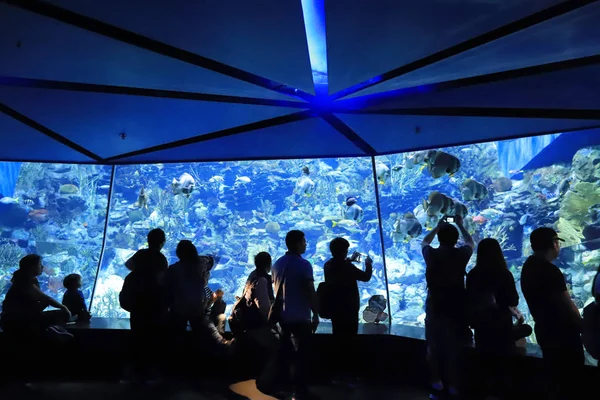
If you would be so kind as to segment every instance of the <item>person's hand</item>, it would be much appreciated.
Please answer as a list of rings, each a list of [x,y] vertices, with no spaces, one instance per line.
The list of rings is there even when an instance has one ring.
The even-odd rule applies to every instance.
[[[457,216],[454,216],[455,220],[455,223],[460,226],[463,224],[463,217],[459,215],[455,215]]]
[[[373,261],[368,255],[367,258],[365,260],[365,265],[370,266],[372,267]]]
[[[438,230],[443,226],[447,224],[447,223],[444,219],[444,217],[440,217],[437,223],[436,228]]]
[[[70,319],[72,316],[71,312],[70,311],[67,307],[63,305],[61,308],[63,312],[64,311],[66,313],[68,318]]]
[[[312,318],[311,325],[312,325],[312,329],[313,333],[316,332],[317,329],[320,321],[318,315],[314,314]]]

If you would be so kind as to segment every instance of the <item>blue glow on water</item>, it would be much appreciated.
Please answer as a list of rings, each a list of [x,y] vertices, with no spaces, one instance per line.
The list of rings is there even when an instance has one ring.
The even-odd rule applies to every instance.
[[[317,96],[328,96],[328,90],[327,53],[325,20],[325,13],[324,0],[301,0],[302,6],[309,53],[310,61],[312,69],[313,80],[315,87],[315,92]]]

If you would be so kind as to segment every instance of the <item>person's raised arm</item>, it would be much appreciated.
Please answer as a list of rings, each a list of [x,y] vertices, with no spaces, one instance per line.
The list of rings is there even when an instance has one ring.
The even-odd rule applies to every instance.
[[[353,265],[355,273],[355,279],[358,281],[364,282],[368,282],[371,278],[373,273],[373,262],[371,258],[367,256],[365,260],[365,269],[364,271],[361,269]]]
[[[436,235],[439,231],[441,227],[441,226],[446,223],[440,218],[435,228],[430,231],[423,239],[422,243],[421,244],[422,248],[429,246],[434,239]]]
[[[473,239],[470,234],[464,226],[463,223],[463,218],[460,216],[455,216],[455,220],[456,224],[458,227],[465,242],[465,245],[470,247],[472,249],[476,248],[475,247],[475,243]]]

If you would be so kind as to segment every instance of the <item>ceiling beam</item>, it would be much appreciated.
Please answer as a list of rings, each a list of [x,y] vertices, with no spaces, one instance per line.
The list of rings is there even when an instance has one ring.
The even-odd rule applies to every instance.
[[[367,155],[376,155],[376,150],[345,123],[337,117],[330,113],[326,113],[321,116],[326,122],[340,133],[345,137],[357,147],[363,151]]]
[[[11,5],[91,32],[92,32],[168,57],[228,76],[251,84],[284,94],[308,100],[315,97],[310,94],[283,84],[217,61],[150,38],[136,33],[54,5],[40,0],[1,0]]]
[[[184,146],[225,137],[241,134],[252,131],[262,129],[299,121],[313,117],[316,115],[314,111],[308,110],[251,123],[206,134],[198,135],[193,137],[175,141],[138,150],[109,157],[104,160],[110,163],[122,159]]]
[[[89,150],[81,146],[59,134],[45,126],[24,115],[4,104],[0,102],[0,112],[1,112],[24,124],[37,131],[66,146],[98,162],[103,162],[102,158]]]
[[[332,112],[338,113],[355,114],[399,115],[441,116],[490,117],[525,118],[564,119],[575,119],[598,120],[600,123],[600,110],[590,109],[559,109],[537,108],[511,108],[489,107],[434,107],[430,108],[411,108],[370,110],[346,110],[341,108]]]
[[[497,28],[474,38],[464,41],[455,45],[392,70],[373,78],[337,92],[331,95],[331,99],[334,100],[344,97],[381,83],[441,61],[507,36],[526,29],[588,5],[598,0],[568,0]]]
[[[438,82],[422,86],[412,86],[380,93],[374,93],[347,99],[343,99],[336,102],[336,105],[342,107],[347,104],[360,103],[362,108],[378,107],[376,106],[400,95],[404,98],[409,98],[413,89],[416,96],[429,95],[449,90],[509,80],[516,79],[581,68],[594,65],[600,64],[600,55],[593,55],[579,58],[510,70],[476,76],[447,81]]]
[[[113,94],[186,100],[242,104],[275,106],[280,107],[303,108],[311,108],[310,104],[305,102],[255,98],[251,97],[234,96],[167,90],[97,84],[38,79],[3,76],[0,76],[0,86],[13,87],[34,88],[71,91],[80,92]]]

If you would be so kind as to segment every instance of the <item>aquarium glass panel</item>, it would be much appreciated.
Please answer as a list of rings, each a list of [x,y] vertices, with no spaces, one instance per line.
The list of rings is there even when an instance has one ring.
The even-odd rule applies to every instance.
[[[99,263],[107,211],[109,186],[112,168],[108,166],[17,162],[0,162],[0,298],[3,299],[9,287],[12,274],[17,268],[20,258],[29,253],[37,253],[43,257],[44,270],[38,278],[42,291],[61,301],[64,292],[62,281],[67,274],[76,273],[82,276],[82,289],[87,305],[90,301]]]
[[[127,313],[119,307],[118,295],[128,271],[123,264],[137,249],[146,247],[146,235],[151,228],[160,227],[166,232],[167,240],[163,252],[171,264],[176,261],[175,249],[179,240],[190,239],[201,253],[221,256],[218,265],[214,267],[209,284],[212,290],[223,289],[228,314],[236,296],[241,294],[248,275],[253,269],[253,256],[262,251],[270,252],[274,260],[285,253],[285,235],[289,230],[298,229],[305,232],[308,246],[305,256],[314,266],[315,285],[323,280],[323,264],[329,257],[329,241],[338,236],[344,237],[351,242],[351,250],[370,255],[374,260],[374,273],[370,282],[359,284],[361,302],[360,317],[363,322],[363,313],[372,295],[383,295],[383,305],[373,301],[365,316],[371,324],[363,332],[379,332],[387,330],[386,286],[376,205],[372,162],[370,158],[343,158],[335,159],[288,160],[116,166],[107,231],[106,246],[92,306],[92,314],[103,317],[126,317]],[[373,325],[373,311],[382,323]],[[320,329],[326,332],[329,326],[325,320]],[[194,188],[188,194],[182,188],[190,187],[191,182]]]
[[[520,289],[520,278],[522,265],[531,252],[529,236],[533,229],[543,226],[554,227],[565,240],[559,258],[554,262],[564,274],[572,298],[580,310],[590,301],[592,280],[600,263],[600,147],[594,147],[600,139],[591,131],[586,131],[435,149],[437,156],[423,152],[416,152],[376,157],[377,171],[383,182],[378,187],[380,202],[393,325],[392,333],[424,339],[424,329],[426,290],[425,267],[421,251],[421,242],[429,229],[443,213],[451,215],[461,208],[460,203],[466,207],[465,225],[476,242],[488,237],[495,238],[500,242],[509,268],[514,276],[520,296],[519,306],[529,324],[534,324]],[[471,269],[477,259],[474,253],[467,270]],[[439,245],[436,238],[432,246]],[[529,340],[536,341],[533,335]]]

